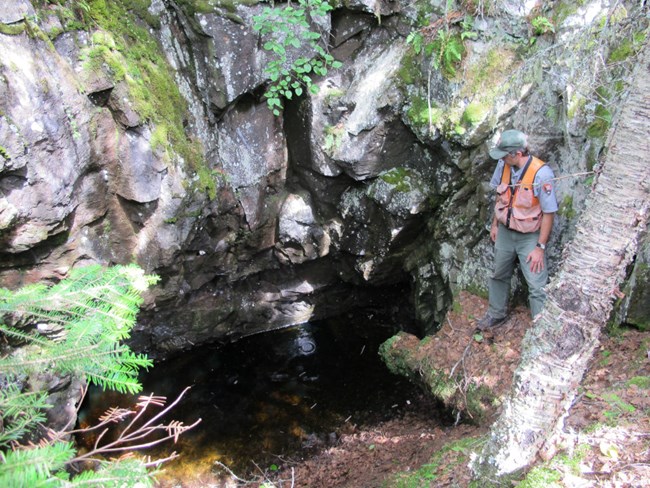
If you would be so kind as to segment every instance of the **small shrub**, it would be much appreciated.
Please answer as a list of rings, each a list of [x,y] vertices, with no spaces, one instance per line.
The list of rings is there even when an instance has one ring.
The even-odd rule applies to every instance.
[[[339,68],[343,64],[334,59],[319,43],[321,34],[310,29],[308,17],[325,16],[334,8],[323,0],[298,0],[298,6],[289,5],[284,7],[266,7],[260,15],[254,17],[254,29],[263,35],[270,34],[270,39],[264,43],[263,48],[273,53],[275,58],[266,65],[265,71],[271,82],[265,94],[268,106],[277,117],[283,107],[282,99],[291,100],[294,96],[301,96],[306,90],[314,94],[318,93],[319,87],[312,82],[312,76],[325,76],[330,68]],[[306,46],[311,54],[311,57],[302,57],[292,60],[289,52]]]

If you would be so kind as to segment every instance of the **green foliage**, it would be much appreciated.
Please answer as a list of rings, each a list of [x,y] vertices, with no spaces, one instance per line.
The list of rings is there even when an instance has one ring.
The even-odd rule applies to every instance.
[[[597,104],[594,110],[594,121],[587,127],[587,135],[592,138],[601,138],[605,137],[610,127],[613,120],[613,116],[609,109],[609,104],[611,96],[609,92],[606,88],[601,86],[595,90],[595,94],[600,103]]]
[[[417,30],[409,33],[406,40],[407,44],[411,45],[416,54],[420,54],[422,52],[424,37],[421,31]]]
[[[537,36],[555,32],[555,27],[551,21],[547,17],[541,16],[537,16],[531,20],[531,24],[533,28],[533,34]]]
[[[262,35],[271,37],[263,45],[264,49],[273,53],[274,58],[264,69],[271,82],[265,94],[269,107],[277,117],[283,108],[282,98],[290,100],[295,96],[300,96],[306,90],[314,94],[318,92],[318,86],[312,82],[312,76],[325,76],[330,68],[335,69],[343,65],[334,59],[319,43],[321,34],[310,29],[309,18],[326,16],[333,8],[324,0],[298,0],[298,6],[290,5],[282,7],[266,7],[261,15],[255,16],[253,28]],[[299,57],[295,59],[292,53],[305,48],[310,54],[306,57]]]
[[[397,73],[398,78],[406,85],[410,85],[414,84],[421,74],[417,58],[414,52],[408,51],[402,58],[399,69]]]
[[[11,159],[11,157],[9,153],[6,148],[0,145],[0,157],[7,161]]]
[[[440,69],[444,75],[450,78],[456,75],[456,69],[462,60],[462,57],[465,53],[465,45],[464,47],[462,36],[449,30],[440,29],[437,34],[437,38],[433,42],[431,46],[433,57],[433,65],[436,69]]]
[[[144,488],[154,486],[154,481],[152,478],[152,473],[149,473],[145,464],[141,461],[137,459],[123,459],[114,461],[101,463],[100,467],[94,471],[86,471],[74,477],[73,480],[73,485],[100,486],[104,487],[109,486],[117,488],[127,487]]]
[[[466,15],[461,22],[461,29],[462,27],[461,35],[461,40],[470,39],[474,40],[477,39],[478,35],[474,28],[474,19],[472,16]]]
[[[3,429],[0,435],[0,447],[6,447],[12,442],[18,441],[27,434],[35,431],[39,424],[45,422],[46,418],[44,410],[51,407],[46,401],[47,395],[41,392],[21,392],[17,385],[13,383],[5,384],[0,392],[0,398],[1,414],[3,425]]]
[[[25,445],[25,435],[36,431],[45,421],[44,409],[49,408],[46,393],[23,390],[25,378],[46,370],[55,375],[72,374],[76,376],[84,375],[96,384],[122,392],[136,393],[142,388],[137,379],[138,369],[153,364],[145,356],[135,354],[121,342],[129,337],[145,290],[157,281],[156,277],[145,275],[136,265],[105,268],[97,265],[73,270],[68,278],[53,286],[29,285],[16,291],[0,289],[0,317],[10,318],[14,326],[0,325],[0,331],[12,342],[21,346],[14,355],[0,358],[2,388],[0,392],[0,423],[3,427],[0,437],[0,486],[70,486],[84,484],[99,486],[151,486],[144,463],[136,460],[103,463],[97,471],[83,473],[70,480],[65,468],[76,453],[71,443],[58,440]],[[38,330],[55,332],[50,338]]]
[[[133,353],[128,346],[117,343],[128,338],[142,300],[141,293],[150,285],[156,282],[157,278],[144,275],[137,266],[120,266],[106,269],[97,265],[73,270],[69,278],[49,288],[42,285],[29,285],[15,292],[0,288],[0,314],[9,313],[24,320],[41,321],[65,331],[64,338],[58,341],[50,340],[37,332],[33,333],[0,324],[0,330],[9,337],[37,345],[43,349],[37,354],[22,359],[0,358],[0,369],[18,374],[30,374],[49,366],[59,373],[82,373],[97,385],[122,392],[137,393],[141,388],[137,380],[138,369],[142,367],[148,368],[153,364],[145,356]]]
[[[55,473],[63,469],[67,461],[74,456],[75,452],[71,442],[58,442],[53,444],[4,452],[3,457],[3,462],[0,466],[0,480],[3,486],[12,487],[48,485],[59,485],[52,479]]]

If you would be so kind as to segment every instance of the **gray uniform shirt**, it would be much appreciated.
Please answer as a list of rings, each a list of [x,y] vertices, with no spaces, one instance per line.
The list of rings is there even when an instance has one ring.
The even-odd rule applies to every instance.
[[[558,205],[554,188],[554,174],[551,168],[546,164],[540,168],[535,176],[533,183],[533,187],[534,195],[539,199],[541,207],[543,213],[553,213],[558,211]],[[495,189],[500,184],[504,166],[505,164],[503,160],[499,160],[491,179],[490,186]],[[514,166],[511,169],[511,185],[516,185],[520,179],[523,168],[519,169]]]

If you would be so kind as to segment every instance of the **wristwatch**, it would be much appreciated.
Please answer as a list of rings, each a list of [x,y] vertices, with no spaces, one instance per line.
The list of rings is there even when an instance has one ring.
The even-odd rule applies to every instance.
[[[536,247],[540,248],[540,249],[544,250],[546,249],[546,245],[542,243],[538,242],[537,241]]]

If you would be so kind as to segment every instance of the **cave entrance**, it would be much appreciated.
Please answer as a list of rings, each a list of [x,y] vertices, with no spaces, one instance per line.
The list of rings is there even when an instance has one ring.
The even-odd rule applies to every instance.
[[[141,377],[145,394],[165,395],[171,402],[187,386],[193,387],[166,420],[176,419],[189,425],[200,417],[202,422],[198,427],[183,434],[177,444],[168,443],[145,453],[153,458],[163,458],[174,450],[181,454],[180,458],[165,465],[164,477],[174,481],[202,473],[213,476],[220,461],[240,477],[282,465],[284,460],[298,462],[336,443],[340,435],[401,415],[413,408],[421,392],[403,377],[391,374],[378,356],[378,346],[397,331],[371,312],[359,312],[339,317],[250,336],[231,344],[202,346],[172,359],[159,363]],[[136,398],[95,390],[90,392],[80,416],[82,422],[91,422],[110,406],[126,406]]]

